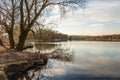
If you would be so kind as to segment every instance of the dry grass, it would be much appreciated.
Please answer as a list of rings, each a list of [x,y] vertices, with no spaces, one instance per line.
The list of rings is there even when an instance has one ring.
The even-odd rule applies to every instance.
[[[0,64],[10,63],[20,61],[27,61],[25,60],[29,61],[33,60],[44,59],[42,58],[46,56],[41,55],[41,54],[36,52],[36,53],[20,52],[16,52],[8,50],[7,50],[2,46],[0,46]],[[8,48],[11,46],[6,46],[4,47]]]
[[[72,53],[68,51],[70,50],[65,49],[67,50],[59,49],[58,49],[50,53],[42,53],[38,52],[34,53],[24,52],[16,52],[8,50],[7,51],[2,47],[0,47],[0,52],[1,50],[0,55],[0,64],[2,64],[15,62],[19,61],[17,62],[22,61],[32,61],[36,60],[45,59],[47,56],[47,58],[51,58],[65,61],[71,61],[73,59],[74,55],[69,53]]]
[[[11,62],[24,61],[31,61],[43,59],[45,56],[40,54],[41,53],[34,53],[20,52],[15,52],[7,51],[3,51],[5,52],[0,52],[0,64],[11,63]]]
[[[4,49],[1,45],[0,47],[0,52],[5,51],[5,47]]]
[[[6,49],[2,46],[0,46],[0,52],[6,51]],[[8,48],[11,46],[7,45],[4,47]]]

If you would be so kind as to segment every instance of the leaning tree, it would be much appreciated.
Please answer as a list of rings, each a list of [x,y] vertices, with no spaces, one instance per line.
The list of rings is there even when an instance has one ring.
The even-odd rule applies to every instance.
[[[85,6],[86,0],[0,0],[0,28],[4,29],[6,33],[8,33],[9,40],[10,46],[10,48],[13,48],[17,50],[22,51],[25,43],[25,41],[29,32],[33,30],[32,29],[36,27],[37,26],[41,27],[42,23],[45,21],[44,19],[49,17],[45,17],[47,14],[47,16],[51,16],[50,13],[55,10],[54,8],[55,6],[59,7],[61,13],[64,13],[70,10],[71,9],[75,9],[75,7],[80,7],[84,8]],[[17,43],[15,43],[13,31],[14,33],[15,29],[15,28],[19,28],[19,38]]]

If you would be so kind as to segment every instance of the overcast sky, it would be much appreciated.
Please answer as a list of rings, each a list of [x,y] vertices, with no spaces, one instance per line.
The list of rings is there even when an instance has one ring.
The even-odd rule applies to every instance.
[[[81,9],[79,9],[73,13],[70,13],[64,18],[60,21],[57,28],[56,29],[60,32],[70,35],[99,35],[116,34],[120,34],[120,0],[89,0],[89,2],[87,4],[87,8],[85,10]]]

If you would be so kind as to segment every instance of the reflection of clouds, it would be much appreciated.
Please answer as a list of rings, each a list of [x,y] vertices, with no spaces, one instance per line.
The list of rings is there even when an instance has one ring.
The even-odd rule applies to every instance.
[[[50,60],[50,63],[48,63],[49,66],[51,66],[46,69],[45,69],[46,71],[43,71],[45,76],[51,76],[51,77],[54,77],[55,76],[67,75],[67,74],[80,74],[81,71],[83,73],[84,71],[83,70],[79,68],[78,64],[75,64],[70,62],[62,62],[62,61],[57,61],[57,60]],[[50,65],[49,64],[50,64]],[[47,73],[46,73],[47,72]]]
[[[120,45],[118,44],[120,44],[118,41],[117,43],[113,42],[98,42],[86,41],[82,41],[80,42],[74,42],[70,43],[70,46],[73,46],[70,48],[74,49],[74,51],[76,54],[77,52],[79,57],[79,54],[87,54],[85,55],[95,56],[93,57],[103,54],[107,54],[108,57],[109,55],[114,53],[114,55],[118,54],[120,51],[119,47],[120,49]],[[75,44],[72,44],[73,43]]]
[[[74,57],[75,55],[74,62],[76,62],[72,65],[69,64],[69,67],[80,69],[75,72],[77,72],[83,74],[81,73],[85,74],[83,73],[87,74],[102,75],[102,74],[105,75],[111,75],[118,76],[120,73],[120,68],[119,70],[120,64],[119,66],[120,56],[120,48],[119,50],[120,46],[120,43],[118,42],[88,42],[90,41],[86,42],[79,42],[75,41],[77,42],[72,42],[66,43],[72,48],[70,49],[74,49],[75,54]]]
[[[73,63],[69,62],[65,62],[54,60],[50,60],[47,67],[49,68],[45,69],[45,71],[43,70],[44,73],[42,73],[46,76],[53,77],[57,76],[70,75],[68,74],[77,75],[83,75],[100,76],[107,76],[107,75],[110,77],[115,76],[113,77],[118,76],[120,77],[120,68],[119,70],[120,66],[119,62],[120,60],[120,53],[119,55],[120,51],[119,49],[120,47],[120,43],[101,42],[100,43],[96,42],[69,42],[63,43],[65,42],[61,43],[62,44],[64,44],[64,47],[70,47],[70,49],[74,50],[74,58],[75,56]],[[110,74],[111,76],[109,76]]]
[[[47,72],[44,72],[44,76],[47,76],[52,77],[60,75],[66,75],[67,74],[65,69],[61,68],[56,68],[52,67],[54,68],[47,69],[46,68]]]
[[[42,69],[41,74],[42,74],[47,77],[47,76],[52,77],[60,75],[66,75],[68,73],[66,71],[62,66],[65,64],[60,61],[54,60],[49,59],[51,60],[48,61],[48,64],[47,64],[45,69]]]
[[[108,75],[114,75],[115,76],[116,74],[116,77],[119,73],[120,75],[120,68],[119,70],[120,65],[119,64],[120,56],[112,57],[114,58],[102,56],[98,55],[100,56],[91,57],[86,55],[81,54],[83,55],[78,55],[80,56],[79,59],[80,60],[76,60],[76,64],[80,64],[78,66],[82,69],[89,71],[88,72],[88,74],[101,75],[101,74]]]
[[[99,76],[103,74],[104,75],[112,75],[117,76],[120,74],[120,70],[119,67],[120,67],[119,62],[120,58],[120,54],[119,54],[120,52],[119,47],[120,49],[119,42],[118,43],[112,42],[88,42],[90,41],[86,42],[79,42],[75,41],[77,42],[67,42],[67,44],[63,43],[66,47],[70,46],[72,50],[73,49],[75,54],[74,57],[75,57],[74,60],[75,63],[71,64],[72,63],[66,63],[63,65],[59,63],[56,64],[58,68],[60,67],[64,69],[68,75],[68,73],[81,74],[87,74]]]

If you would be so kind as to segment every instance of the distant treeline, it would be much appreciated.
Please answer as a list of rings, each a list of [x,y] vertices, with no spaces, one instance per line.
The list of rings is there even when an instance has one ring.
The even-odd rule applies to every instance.
[[[47,42],[49,41],[50,42],[65,41],[69,40],[68,39],[68,35],[60,33],[57,31],[49,29],[41,29],[37,31],[36,30],[34,34],[30,33],[28,36],[27,40],[35,40]]]
[[[95,36],[77,36],[75,35],[69,36],[69,40],[76,40],[89,41],[120,41],[120,34],[115,34],[117,35],[109,35]]]
[[[70,40],[70,41],[74,40],[85,41],[120,41],[120,34],[109,35],[95,36],[85,36],[73,35],[69,35],[69,36],[65,34],[63,34],[57,31],[50,29],[42,29],[35,31],[33,35],[33,33],[29,33],[28,38],[27,36],[27,40],[34,40],[48,42],[53,42],[66,41]]]

